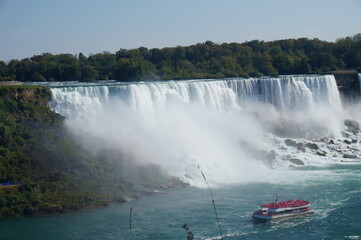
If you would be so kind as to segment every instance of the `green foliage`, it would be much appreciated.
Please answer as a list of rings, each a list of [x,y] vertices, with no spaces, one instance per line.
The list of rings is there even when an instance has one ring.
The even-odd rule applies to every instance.
[[[105,205],[116,202],[121,202],[125,196],[132,198],[143,194],[144,187],[154,187],[168,182],[169,178],[163,175],[158,167],[153,166],[145,167],[139,167],[132,163],[127,156],[108,150],[101,152],[96,156],[80,146],[63,127],[63,117],[51,111],[48,107],[48,102],[50,98],[50,90],[44,87],[34,86],[10,86],[0,85],[0,183],[12,182],[18,184],[8,187],[0,187],[0,216],[21,215],[40,213],[65,212],[91,206]]]
[[[111,79],[121,81],[136,81],[152,79],[182,79],[201,78],[248,77],[256,77],[264,75],[273,76],[280,74],[297,74],[320,73],[357,67],[361,67],[361,33],[350,37],[339,39],[334,43],[322,41],[318,39],[291,39],[268,42],[256,40],[244,43],[216,44],[210,41],[185,47],[178,46],[173,48],[149,49],[143,47],[129,50],[121,49],[114,54],[107,52],[100,53],[86,57],[81,53],[77,56],[69,54],[62,54],[54,55],[47,53],[20,60],[12,60],[8,63],[0,62],[0,81],[16,80],[21,81],[67,81],[78,80],[83,81],[106,80]]]

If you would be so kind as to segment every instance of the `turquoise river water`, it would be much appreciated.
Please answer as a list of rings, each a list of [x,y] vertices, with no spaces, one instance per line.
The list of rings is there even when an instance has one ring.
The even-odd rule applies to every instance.
[[[214,196],[225,240],[226,239],[361,239],[361,165],[356,164],[348,165],[339,164],[322,167],[309,167],[270,172],[275,175],[274,180],[267,182],[250,183],[218,186],[212,186]],[[186,222],[195,235],[195,239],[219,239],[219,234],[208,190],[204,188],[190,187],[144,198],[128,203],[115,205],[108,207],[55,216],[48,216],[0,219],[0,240],[15,240],[30,239],[34,240],[53,239],[95,240],[102,239],[186,239],[186,233],[181,225]],[[251,214],[260,204],[274,201],[274,192],[280,192],[280,199],[285,200],[297,198],[311,201],[315,210],[315,214],[290,220],[264,224],[257,224],[252,221]],[[129,208],[133,207],[132,222],[132,237],[129,230]],[[285,177],[280,177],[283,172]]]

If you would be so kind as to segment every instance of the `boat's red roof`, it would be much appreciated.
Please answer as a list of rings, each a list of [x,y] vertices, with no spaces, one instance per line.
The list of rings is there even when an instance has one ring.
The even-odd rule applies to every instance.
[[[299,207],[305,205],[310,204],[310,202],[309,201],[301,200],[287,200],[289,201],[277,202],[261,205],[261,207],[274,209],[281,208]]]

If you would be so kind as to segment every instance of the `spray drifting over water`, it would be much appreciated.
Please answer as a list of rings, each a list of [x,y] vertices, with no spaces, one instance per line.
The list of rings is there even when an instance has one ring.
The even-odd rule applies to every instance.
[[[276,139],[278,135],[296,137],[315,137],[339,135],[343,119],[339,95],[334,77],[330,75],[324,76],[288,76],[276,78],[212,80],[157,82],[122,84],[116,83],[92,85],[65,86],[52,88],[53,98],[51,109],[67,117],[67,126],[85,142],[94,149],[107,147],[119,150],[129,155],[140,164],[159,164],[168,172],[193,184],[201,179],[196,167],[198,164],[214,182],[232,182],[257,178],[260,171],[267,171],[270,162],[266,159],[274,158],[274,143],[269,142],[270,137]],[[283,162],[277,156],[273,161]]]

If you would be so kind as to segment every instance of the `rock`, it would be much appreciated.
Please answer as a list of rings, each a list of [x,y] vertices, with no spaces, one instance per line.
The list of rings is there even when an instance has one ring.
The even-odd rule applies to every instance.
[[[297,149],[303,152],[306,152],[305,145],[304,143],[300,142],[301,143],[297,143]]]
[[[345,153],[344,155],[343,153],[343,158],[351,158],[352,159],[357,158],[357,155],[353,154],[351,154]]]
[[[357,143],[357,139],[352,139],[352,143]]]
[[[307,150],[303,147],[298,147],[297,149],[305,153],[306,151]]]
[[[357,152],[361,151],[357,148],[354,148],[347,146],[347,148],[354,152],[356,151]]]
[[[300,148],[304,148],[305,144],[301,142],[299,143],[297,143],[297,147]]]
[[[349,132],[356,133],[360,131],[360,126],[359,122],[355,121],[356,120],[347,119],[343,121],[345,122],[344,123],[347,128]]]
[[[313,143],[308,143],[307,142],[306,147],[311,149],[314,150],[318,150],[319,148],[317,144]]]
[[[320,156],[326,156],[327,154],[327,152],[323,151],[317,151],[316,154]]]
[[[344,140],[343,142],[347,144],[351,144],[352,142],[348,140]]]
[[[298,146],[296,142],[293,140],[291,139],[287,139],[286,138],[285,143],[287,146],[296,147]]]
[[[335,141],[331,139],[328,143],[329,144],[336,144],[333,142]]]
[[[305,165],[303,161],[295,158],[291,158],[290,160],[289,158],[289,161],[296,165]]]
[[[326,143],[330,141],[328,137],[324,137],[320,139],[321,142],[325,142]]]

